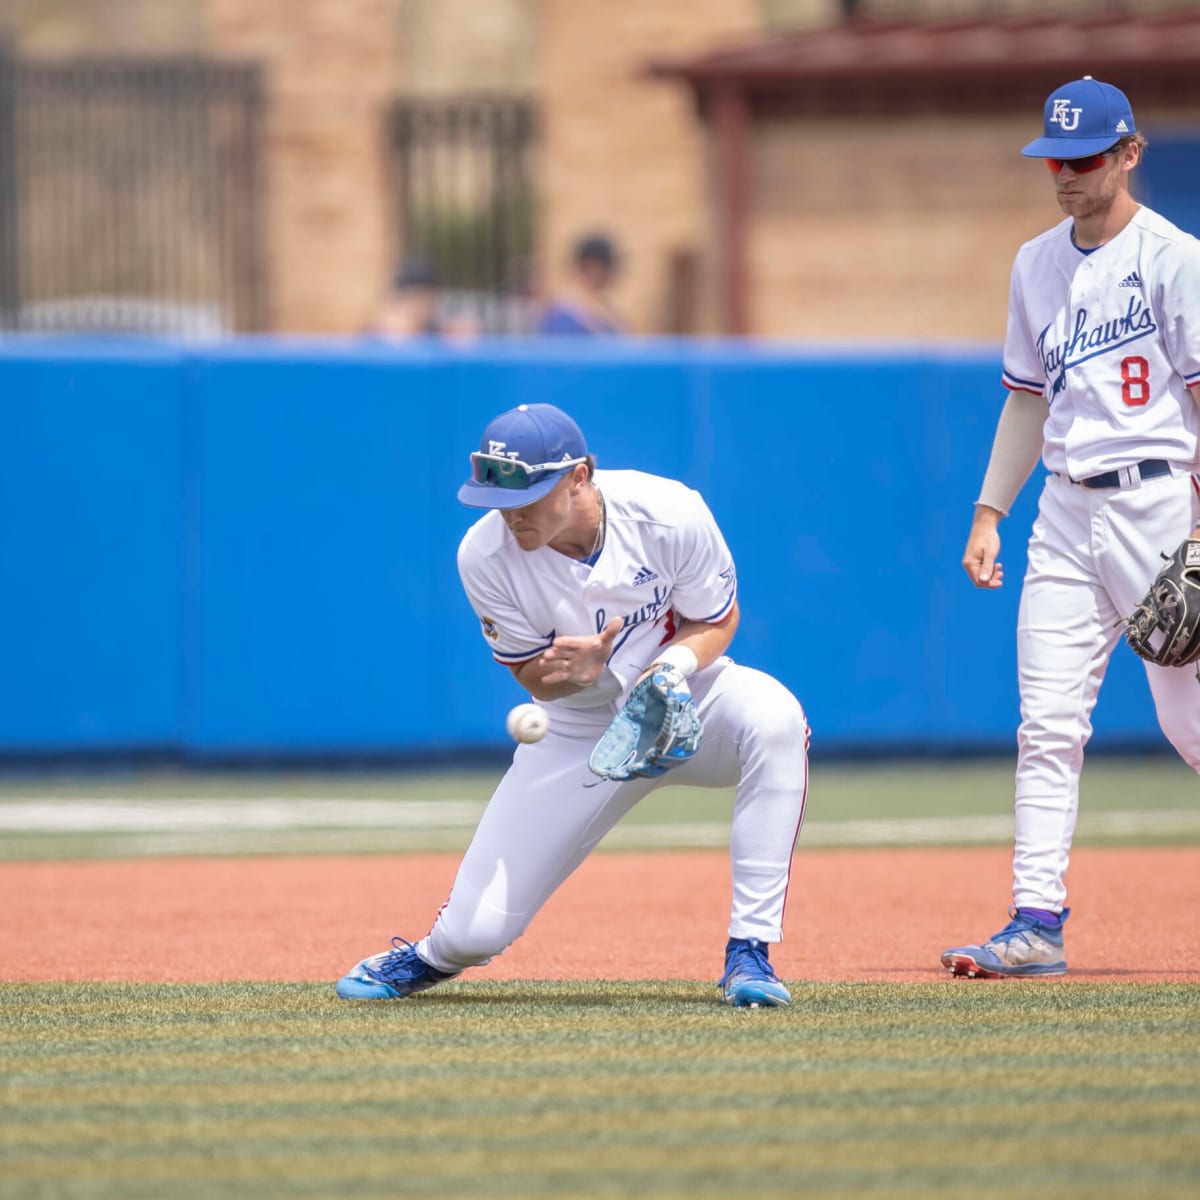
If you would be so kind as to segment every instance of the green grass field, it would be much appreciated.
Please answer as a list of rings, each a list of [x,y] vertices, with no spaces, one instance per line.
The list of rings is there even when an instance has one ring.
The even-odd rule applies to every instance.
[[[734,1011],[715,1004],[712,984],[540,983],[457,983],[400,1004],[339,1004],[324,986],[3,986],[3,1197],[619,1196],[852,1197],[1192,1197],[1200,1186],[1200,1020],[1194,989],[1175,985],[801,985],[791,1010]]]
[[[1192,1197],[1200,1194],[1200,995],[1194,986],[1078,983],[794,984],[790,1010],[734,1011],[719,1005],[713,980],[666,984],[489,982],[484,974],[400,1003],[343,1004],[322,984],[120,985],[0,984],[0,1198],[336,1197],[822,1197]],[[387,852],[464,846],[496,773],[453,775],[124,775],[0,781],[0,854],[9,860],[160,854]],[[880,845],[959,840],[1004,844],[1011,838],[1011,763],[815,765],[803,845]],[[1084,774],[1079,842],[1200,842],[1196,776],[1179,763],[1160,759],[1094,759]],[[649,799],[620,828],[610,848],[709,845],[726,836],[730,795],[673,787]]]

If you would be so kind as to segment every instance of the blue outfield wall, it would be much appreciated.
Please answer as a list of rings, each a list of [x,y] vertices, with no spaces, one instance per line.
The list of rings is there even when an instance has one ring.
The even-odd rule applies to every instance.
[[[1009,751],[1018,715],[1015,679],[1015,611],[1038,483],[1032,480],[1003,529],[1007,586],[996,594],[975,591],[958,565],[1001,399],[997,348],[805,348],[717,343],[488,342],[466,348],[249,340],[204,346],[12,338],[0,343],[0,673],[0,757],[148,753],[207,760],[449,755],[504,747],[503,714],[525,695],[489,655],[456,578],[455,547],[473,517],[454,497],[487,419],[518,402],[555,402],[577,417],[601,466],[638,468],[684,479],[705,494],[738,560],[743,617],[733,656],[779,676],[803,700],[813,728],[813,753]],[[1096,746],[1161,745],[1140,663],[1121,645],[1096,712]]]

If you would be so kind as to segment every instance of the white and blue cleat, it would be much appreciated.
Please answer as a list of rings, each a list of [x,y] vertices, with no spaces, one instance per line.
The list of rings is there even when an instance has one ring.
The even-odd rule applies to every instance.
[[[768,959],[768,944],[756,939],[731,939],[726,948],[725,972],[720,982],[724,1004],[736,1007],[778,1007],[790,1005],[791,998],[787,989],[778,979]]]
[[[427,964],[417,953],[414,945],[399,937],[393,937],[393,949],[363,959],[336,984],[337,995],[344,999],[398,999],[426,990],[441,982],[455,977],[459,972],[449,973],[443,972]]]
[[[1067,970],[1064,949],[1063,926],[1071,910],[1064,909],[1057,925],[1048,925],[1031,914],[1013,908],[1009,924],[982,945],[968,945],[947,949],[941,956],[941,963],[956,977],[979,978],[1020,978],[1064,975]]]

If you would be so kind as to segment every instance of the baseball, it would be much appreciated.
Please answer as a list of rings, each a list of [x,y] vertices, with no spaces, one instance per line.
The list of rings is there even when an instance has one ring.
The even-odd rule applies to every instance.
[[[537,703],[526,703],[515,706],[509,713],[506,720],[507,732],[517,741],[523,743],[534,743],[542,739],[549,727],[549,717],[547,711]]]

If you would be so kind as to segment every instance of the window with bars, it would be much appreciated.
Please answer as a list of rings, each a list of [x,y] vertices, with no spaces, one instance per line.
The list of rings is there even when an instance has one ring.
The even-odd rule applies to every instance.
[[[536,148],[537,124],[534,103],[527,98],[490,95],[446,98],[398,99],[392,106],[390,123],[397,241],[406,256],[418,256],[435,266],[448,302],[469,311],[485,332],[522,333],[531,328],[535,210],[533,161]]]
[[[0,50],[0,326],[21,330],[198,334],[262,330],[267,325],[262,230],[262,84],[258,67],[189,59],[124,59],[22,60]]]

